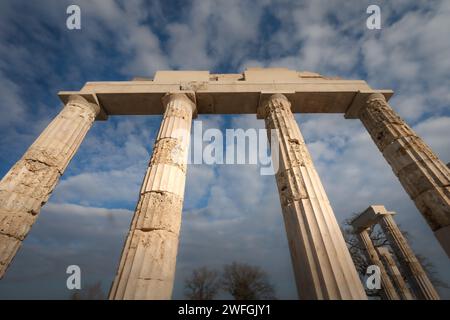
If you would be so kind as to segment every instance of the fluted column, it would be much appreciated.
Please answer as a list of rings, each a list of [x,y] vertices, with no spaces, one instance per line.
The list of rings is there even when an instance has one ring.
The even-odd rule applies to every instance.
[[[396,291],[390,278],[382,262],[379,257],[377,252],[373,244],[369,234],[368,228],[357,233],[358,239],[365,249],[364,252],[370,264],[378,266],[380,268],[381,286],[381,292],[384,299],[389,300],[400,300],[400,298]]]
[[[398,227],[393,219],[391,214],[386,214],[381,217],[379,224],[382,228],[402,267],[408,279],[415,294],[418,299],[435,300],[441,299],[438,294],[423,268]]]
[[[19,161],[13,166],[0,182],[0,278],[4,275],[21,244],[38,216],[41,208],[48,200],[59,179],[82,142],[86,134],[100,111],[100,107],[96,104],[91,103],[80,96],[72,96],[62,110],[29,148]]]
[[[450,170],[417,135],[393,110],[388,104],[382,94],[375,93],[367,97],[365,105],[359,110],[359,117],[374,141],[407,192],[432,229],[446,252],[450,257]]]
[[[140,196],[121,258],[117,274],[110,292],[109,299],[170,299],[172,294],[175,272],[181,222],[181,217],[185,186],[187,159],[192,118],[196,110],[195,103],[185,94],[167,94],[163,99],[165,112],[145,177],[140,192]]]
[[[291,111],[291,104],[283,94],[274,94],[263,103],[258,110],[258,118],[265,118],[265,123],[268,130],[274,129],[280,146],[280,165],[276,177],[287,234],[298,292],[301,299],[366,299],[365,293],[322,184],[313,164],[302,135]]]
[[[378,247],[377,250],[380,257],[388,271],[388,273],[391,277],[398,293],[399,293],[402,300],[413,300],[414,298],[405,281],[399,269],[388,248],[384,247]]]

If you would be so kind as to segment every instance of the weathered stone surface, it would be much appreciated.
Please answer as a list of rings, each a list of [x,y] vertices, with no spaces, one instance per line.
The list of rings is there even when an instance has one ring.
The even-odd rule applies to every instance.
[[[15,238],[21,241],[24,240],[36,218],[34,215],[24,211],[18,211],[2,210],[0,216],[0,234]]]
[[[0,183],[0,277],[2,277],[20,245],[21,241],[25,238],[38,215],[41,208],[48,200],[59,179],[77,150],[100,110],[99,106],[91,103],[79,96],[73,96],[58,115],[47,127],[22,157],[3,178]]]
[[[150,165],[165,164],[175,165],[184,172],[186,172],[186,168],[185,151],[182,146],[179,140],[171,138],[162,138],[155,144],[150,162]]]
[[[165,230],[161,230],[143,231],[135,228],[130,236],[130,242],[128,247],[121,257],[126,259],[122,269],[120,270],[116,280],[120,280],[112,286],[117,286],[114,293],[110,298],[115,299],[138,300],[146,300],[169,299],[172,293],[172,286],[175,274],[174,269],[178,246],[178,235]]]
[[[177,234],[179,233],[181,224],[181,214],[183,202],[181,198],[174,194],[166,192],[149,192],[141,195],[138,205],[136,209],[136,214],[138,217],[136,228],[143,231],[164,230]]]
[[[416,206],[422,214],[431,228],[435,233],[450,226],[450,211],[449,200],[448,195],[450,191],[450,187],[446,187],[444,188],[437,188],[428,190],[422,193],[413,199]],[[450,244],[446,244],[441,242],[442,246],[449,246]],[[447,254],[450,254],[448,251]]]
[[[366,296],[325,192],[312,162],[299,128],[290,109],[290,103],[284,95],[275,94],[262,104],[258,113],[259,118],[265,118],[266,128],[275,129],[280,147],[280,165],[276,177],[294,270],[299,296],[303,299],[366,299]]]
[[[179,166],[172,164],[156,164],[157,165],[150,165],[144,178],[144,182],[141,189],[141,194],[152,191],[169,192],[175,194],[181,198],[184,198],[185,178],[186,175],[184,171],[179,168]]]
[[[281,171],[276,175],[277,185],[279,193],[280,199],[282,205],[286,205],[298,200],[305,199],[308,197],[305,184],[301,176],[302,175],[300,165],[287,170]]]
[[[377,94],[373,94],[368,98],[366,107],[361,110],[359,115],[361,120],[366,127],[369,133],[379,149],[382,151],[390,144],[401,137],[416,136],[412,129],[392,110],[385,100],[383,95]]]
[[[439,159],[437,157],[430,149],[419,137],[415,136],[408,136],[406,137],[402,137],[394,141],[385,148],[383,153],[386,159],[391,166],[393,171],[397,175],[399,171],[409,165],[413,164],[418,161],[435,160]]]
[[[393,110],[387,103],[383,95],[377,93],[368,96],[365,107],[360,109],[359,116],[375,143],[392,168],[402,185],[435,233],[450,225],[450,170],[397,114]],[[438,239],[444,248],[450,248],[450,243],[441,242],[448,238],[441,235]],[[448,255],[450,256],[450,249],[445,249]]]
[[[397,257],[399,262],[407,277],[411,285],[415,295],[419,299],[432,300],[436,300],[440,299],[438,294],[419,261],[407,242],[397,225],[393,219],[392,214],[385,213],[380,220],[380,224],[389,242]]]
[[[378,253],[386,268],[394,284],[396,289],[400,296],[402,300],[413,300],[414,298],[406,283],[391,254],[388,248],[384,247],[378,247],[377,249]]]
[[[359,240],[365,249],[364,252],[370,264],[378,266],[380,268],[381,284],[381,292],[384,299],[389,300],[400,300],[400,297],[396,291],[393,284],[391,279],[384,266],[373,244],[369,234],[368,229],[360,231],[357,235]]]
[[[109,299],[170,299],[172,294],[181,221],[182,206],[186,174],[187,152],[189,145],[189,138],[192,118],[195,113],[195,104],[184,94],[169,94],[163,100],[165,111],[148,169],[143,182],[139,199],[122,254],[117,274],[109,295]]]
[[[422,193],[429,190],[446,187],[450,180],[450,171],[443,167],[439,168],[435,163],[435,161],[429,160],[422,160],[409,164],[411,165],[406,166],[398,172],[398,178],[412,199],[414,199]],[[445,197],[450,198],[450,193],[446,193]],[[446,192],[445,188],[442,192]]]
[[[11,261],[10,257],[15,255],[21,244],[21,240],[16,238],[17,237],[13,237],[6,235],[0,233],[0,252],[2,253],[0,256],[0,266],[1,270],[5,270],[6,270]],[[3,271],[3,275],[5,271]]]
[[[0,204],[1,208],[13,210],[22,210],[37,213],[42,206],[42,202],[46,202],[61,174],[58,168],[51,166],[39,161],[28,159],[22,159],[17,162],[3,179],[0,185]]]

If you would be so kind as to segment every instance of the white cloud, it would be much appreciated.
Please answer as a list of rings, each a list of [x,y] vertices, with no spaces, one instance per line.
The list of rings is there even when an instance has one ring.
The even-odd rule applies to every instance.
[[[0,112],[2,116],[0,118],[0,127],[4,127],[7,125],[11,126],[11,123],[22,123],[24,119],[26,111],[26,108],[22,98],[19,86],[15,83],[10,80],[0,71]]]
[[[67,178],[60,183],[55,190],[52,200],[59,203],[64,202],[79,203],[87,205],[119,205],[124,202],[127,207],[132,203],[137,201],[140,187],[145,172],[145,168],[135,167],[121,169],[102,172],[88,172]]]

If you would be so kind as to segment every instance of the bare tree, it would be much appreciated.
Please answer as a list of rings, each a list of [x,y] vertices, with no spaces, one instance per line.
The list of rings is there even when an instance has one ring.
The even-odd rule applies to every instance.
[[[364,278],[367,269],[370,264],[367,260],[364,250],[365,250],[361,245],[351,226],[351,221],[359,214],[355,214],[349,219],[345,220],[344,224],[343,233],[346,242],[349,248],[350,253],[357,270],[361,278]],[[416,254],[416,256],[427,274],[430,280],[435,287],[450,288],[445,282],[438,278],[434,265],[424,256]],[[376,225],[370,228],[369,233],[370,237],[372,240],[374,247],[386,246],[390,248],[389,243],[385,235],[379,226]],[[373,297],[380,297],[380,290],[371,290],[366,288],[367,295]],[[402,233],[408,241],[411,238],[408,232],[401,230],[400,225],[398,225]],[[399,266],[400,270],[402,268],[400,264]]]
[[[222,280],[223,289],[230,294],[237,300],[252,300],[271,299],[275,299],[275,292],[274,287],[269,283],[268,276],[261,268],[242,263],[233,262],[233,263],[224,266]]]
[[[196,269],[192,272],[191,276],[185,280],[185,295],[187,299],[194,300],[212,300],[216,296],[219,291],[220,287],[219,275],[217,271],[210,269],[206,267],[201,267]]]
[[[422,266],[427,274],[430,280],[435,287],[446,288],[444,289],[449,289],[450,287],[446,282],[439,278],[439,276],[435,269],[435,267],[433,263],[429,261],[426,257],[420,254],[416,254],[416,256]]]
[[[87,289],[78,290],[71,295],[70,299],[73,300],[104,300],[105,296],[101,286],[101,282],[100,281],[96,283],[87,287],[85,288]]]

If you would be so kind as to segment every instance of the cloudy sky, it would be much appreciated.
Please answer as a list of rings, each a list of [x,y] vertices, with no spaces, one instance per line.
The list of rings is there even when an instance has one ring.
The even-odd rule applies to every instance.
[[[413,127],[446,163],[450,161],[450,37],[450,1],[276,1],[155,1],[121,1],[1,0],[0,5],[0,171],[2,177],[18,159],[61,108],[56,93],[60,90],[78,90],[87,81],[129,80],[136,76],[152,77],[157,69],[185,69],[208,70],[215,73],[238,73],[250,66],[277,66],[351,79],[364,79],[374,88],[395,90],[391,104]],[[161,117],[112,117],[106,122],[95,123],[22,247],[4,279],[0,281],[0,298],[68,298],[65,269],[74,263],[82,268],[82,285],[86,287],[100,281],[106,294],[112,281]],[[280,298],[293,299],[297,297],[274,176],[261,176],[257,165],[191,165],[188,171],[174,298],[183,298],[183,280],[197,266],[219,267],[235,260],[260,266],[268,272]],[[381,204],[398,213],[395,220],[412,235],[411,243],[415,251],[427,257],[435,266],[440,278],[450,283],[450,263],[423,219],[358,120],[345,120],[342,115],[296,115],[339,222],[372,204]],[[253,115],[243,116],[199,116],[204,127],[225,128],[262,128],[264,124]],[[82,12],[82,30],[71,31],[66,28],[66,7],[78,3]],[[381,7],[382,29],[374,31],[366,28],[368,4],[377,4]],[[443,298],[450,298],[450,290],[438,289]]]

